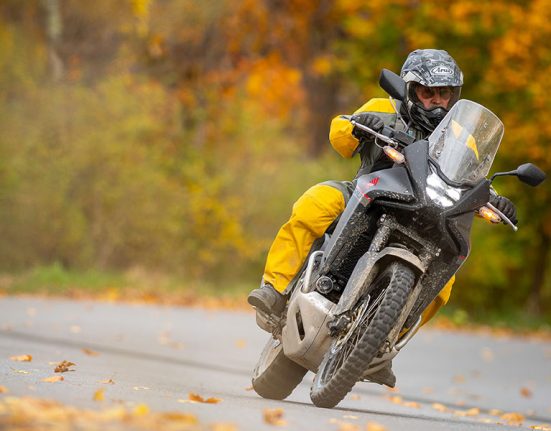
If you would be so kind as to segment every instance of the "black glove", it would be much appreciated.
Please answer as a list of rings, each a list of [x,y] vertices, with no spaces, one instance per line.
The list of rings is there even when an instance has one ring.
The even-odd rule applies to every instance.
[[[384,122],[377,115],[365,112],[352,115],[351,119],[356,122],[370,128],[376,132],[380,132],[384,126]],[[353,136],[359,140],[366,139],[373,141],[375,137],[370,133],[360,129],[355,126],[352,132]]]
[[[515,225],[518,223],[516,211],[516,208],[512,201],[507,198],[503,196],[497,195],[492,194],[490,198],[490,203],[500,211]]]

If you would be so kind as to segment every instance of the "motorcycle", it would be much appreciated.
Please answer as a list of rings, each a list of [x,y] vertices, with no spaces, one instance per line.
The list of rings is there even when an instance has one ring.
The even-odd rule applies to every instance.
[[[420,327],[423,312],[467,259],[471,248],[469,236],[475,214],[494,223],[506,223],[516,230],[516,226],[490,202],[491,183],[497,176],[512,175],[529,185],[537,187],[547,176],[535,165],[527,163],[512,171],[495,173],[490,179],[486,179],[505,130],[502,122],[489,109],[465,99],[457,101],[427,140],[414,141],[409,135],[387,128],[378,133],[348,118],[354,125],[376,136],[375,142],[393,162],[393,167],[367,174],[358,178],[352,195],[334,230],[327,233],[313,248],[302,270],[288,289],[289,300],[281,316],[267,315],[257,309],[257,325],[272,333],[253,372],[252,386],[260,396],[272,399],[283,399],[290,395],[309,369],[316,374],[310,392],[312,402],[319,407],[335,407],[358,382],[366,380],[393,386],[395,378],[388,373],[390,362],[410,340]],[[388,70],[382,70],[380,86],[394,99],[403,101],[407,86],[399,76]]]

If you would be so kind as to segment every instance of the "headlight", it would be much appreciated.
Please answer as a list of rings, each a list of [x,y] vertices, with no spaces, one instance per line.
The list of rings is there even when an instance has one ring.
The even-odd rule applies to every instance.
[[[442,207],[450,207],[460,199],[462,193],[461,189],[450,186],[443,180],[439,176],[431,167],[431,172],[427,179],[426,193],[435,203]]]

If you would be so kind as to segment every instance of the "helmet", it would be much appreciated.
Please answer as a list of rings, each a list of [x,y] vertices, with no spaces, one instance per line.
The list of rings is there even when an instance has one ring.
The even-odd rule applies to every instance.
[[[455,61],[445,50],[427,49],[418,49],[409,54],[401,69],[401,77],[406,81],[407,87],[406,97],[404,101],[405,108],[411,120],[417,125],[428,132],[432,132],[444,117],[448,111],[459,98],[464,75]],[[451,87],[452,93],[447,108],[437,107],[430,109],[426,109],[416,96],[415,88],[418,84],[428,87]]]

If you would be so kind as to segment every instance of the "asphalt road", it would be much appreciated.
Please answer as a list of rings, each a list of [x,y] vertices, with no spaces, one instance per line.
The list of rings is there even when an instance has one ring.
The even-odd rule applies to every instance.
[[[428,328],[422,330],[394,361],[398,391],[393,393],[384,387],[370,383],[359,383],[343,402],[333,409],[317,409],[310,403],[309,390],[312,374],[307,374],[303,382],[286,401],[261,400],[250,388],[250,374],[268,335],[255,326],[253,313],[243,312],[55,300],[0,298],[0,384],[10,391],[1,396],[26,396],[55,399],[70,405],[95,409],[118,403],[130,406],[146,403],[152,411],[176,411],[193,413],[205,424],[219,422],[235,424],[239,430],[272,430],[276,428],[263,420],[264,409],[283,408],[287,425],[276,429],[315,431],[345,429],[343,423],[356,424],[363,431],[369,422],[381,424],[388,430],[450,430],[529,429],[532,425],[551,424],[551,342],[445,332]],[[47,383],[43,379],[54,375],[55,364],[64,360],[75,363],[63,382]],[[187,403],[189,393],[222,399],[218,404]],[[502,415],[507,413],[521,413],[525,418],[520,427],[509,425]],[[32,362],[11,361],[10,356],[32,354]],[[105,398],[102,402],[93,399],[97,389],[104,389]],[[86,353],[83,349],[89,349],[97,354]],[[111,379],[113,384],[101,383]]]

